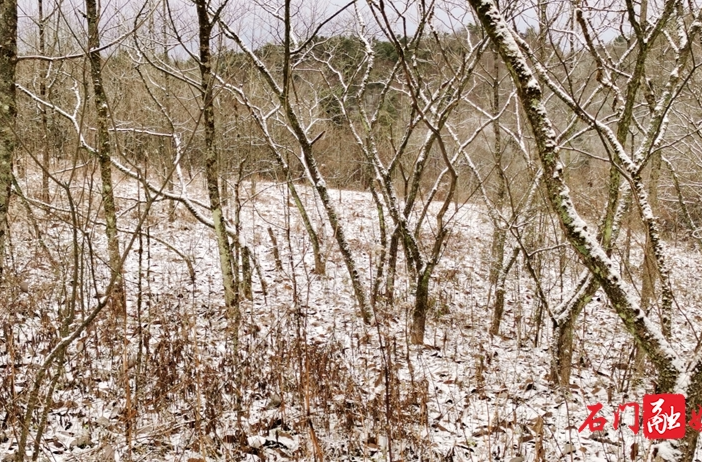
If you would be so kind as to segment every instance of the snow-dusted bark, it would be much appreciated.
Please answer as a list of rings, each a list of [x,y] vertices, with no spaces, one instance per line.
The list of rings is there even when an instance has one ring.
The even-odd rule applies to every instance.
[[[608,216],[613,216],[609,212],[614,206],[613,189],[619,180],[620,172],[624,172],[633,192],[633,197],[639,209],[660,277],[662,297],[661,322],[665,334],[669,331],[673,300],[673,295],[670,279],[670,272],[663,243],[660,237],[659,227],[651,207],[648,194],[641,173],[649,158],[660,146],[661,141],[668,127],[668,112],[674,99],[686,81],[682,74],[691,55],[694,40],[702,27],[702,10],[696,12],[693,23],[686,29],[682,16],[683,12],[678,12],[678,30],[679,44],[671,43],[675,53],[675,63],[657,100],[654,95],[646,95],[651,111],[651,117],[645,130],[645,136],[631,157],[623,146],[630,126],[633,122],[633,102],[642,77],[646,54],[644,49],[638,56],[634,72],[628,83],[627,100],[621,114],[616,134],[609,125],[591,114],[562,88],[552,80],[543,66],[536,58],[526,42],[517,36],[512,37],[531,59],[539,76],[554,93],[561,100],[584,122],[596,129],[610,146],[613,165],[610,178],[610,199],[608,204]],[[666,23],[672,11],[675,2],[667,2],[661,15],[649,32],[640,36],[640,47],[647,48]],[[603,237],[607,243],[607,231]]]
[[[220,265],[223,281],[226,315],[230,323],[229,328],[233,337],[234,351],[236,351],[238,343],[238,330],[241,318],[239,306],[238,262],[233,254],[224,216],[218,178],[218,161],[215,140],[214,89],[215,80],[212,70],[212,61],[210,47],[213,24],[208,8],[209,1],[203,0],[197,0],[195,3],[198,19],[199,57],[199,67],[201,79],[200,88],[203,105],[203,120],[205,135],[205,170],[212,220],[217,240]]]
[[[110,270],[115,280],[115,285],[110,296],[113,308],[117,313],[126,313],[126,300],[124,284],[121,276],[122,270],[120,262],[119,238],[117,230],[117,220],[111,168],[112,149],[109,131],[110,116],[108,99],[103,85],[102,68],[102,59],[99,51],[100,45],[99,24],[100,14],[96,0],[86,0],[85,4],[88,27],[88,40],[90,72],[97,115],[97,156],[100,169],[101,183],[101,192],[105,216]]]
[[[583,309],[593,298],[600,286],[599,282],[589,271],[580,277],[573,291],[559,307],[555,310],[553,322],[552,359],[550,378],[553,383],[566,387],[570,386],[570,377],[572,364],[573,342],[573,332],[578,317]],[[618,236],[623,216],[630,207],[631,199],[630,189],[625,187],[622,195],[617,188],[616,194],[612,191],[619,182],[619,173],[612,175],[614,168],[610,169],[609,197],[604,217],[602,221],[599,233],[599,240],[608,256],[611,256],[612,247]],[[612,208],[613,204],[616,208]]]
[[[645,63],[651,49],[651,44],[661,32],[673,12],[674,1],[669,1],[648,35],[637,34],[634,70],[628,78],[625,92],[618,87],[612,72],[604,61],[613,62],[607,51],[596,46],[590,31],[590,27],[582,9],[576,7],[575,16],[580,27],[587,46],[587,50],[594,60],[597,67],[597,79],[600,83],[600,88],[606,88],[614,92],[613,108],[618,116],[616,128],[616,139],[621,146],[625,146],[634,117],[635,103],[644,77]],[[553,355],[551,378],[554,382],[567,387],[569,383],[572,355],[572,341],[575,322],[580,312],[591,299],[600,286],[596,279],[588,275],[580,279],[573,294],[562,304],[554,322]],[[599,231],[599,239],[609,256],[623,215],[630,206],[631,196],[621,197],[621,175],[619,165],[613,162],[610,169],[606,210]],[[630,21],[636,21],[635,11],[629,11]],[[665,326],[670,324],[663,322],[664,334],[669,333]],[[586,102],[579,107],[588,107]],[[645,11],[641,11],[642,16],[646,15]],[[624,188],[628,193],[631,188]]]
[[[12,179],[12,166],[15,141],[16,100],[15,95],[15,74],[17,59],[17,0],[2,0],[0,4],[0,281],[2,280],[4,265],[4,256],[8,230],[7,223],[7,216],[9,208]]]
[[[642,309],[648,313],[652,304],[655,299],[655,290],[657,275],[656,260],[651,243],[650,235],[647,235],[644,251],[644,257],[641,294],[641,301]],[[660,150],[652,154],[648,193],[650,205],[653,211],[658,208],[658,184],[662,163]],[[663,319],[663,334],[669,337],[671,334],[671,315],[672,303],[665,303],[665,309],[669,311],[662,313]],[[668,301],[672,302],[672,298],[670,293],[664,294],[669,297]]]
[[[507,181],[502,163],[503,151],[499,116],[500,108],[500,89],[499,60],[496,51],[493,51],[494,57],[492,81],[493,99],[493,117],[494,143],[493,154],[498,184],[494,206],[501,215],[504,204],[507,185]],[[492,238],[489,282],[495,289],[495,299],[493,322],[491,329],[491,334],[496,335],[498,331],[502,313],[504,309],[504,280],[499,288],[498,284],[504,265],[504,254],[507,229],[499,222],[493,222],[494,229]],[[502,289],[501,297],[497,292]]]
[[[572,203],[570,192],[564,180],[559,147],[553,125],[544,106],[542,90],[517,43],[509,27],[492,0],[468,0],[508,68],[516,85],[521,103],[529,121],[545,173],[544,177],[551,205],[558,216],[562,228],[573,248],[601,285],[625,326],[656,367],[659,374],[658,388],[663,391],[686,391],[692,408],[699,404],[700,390],[689,387],[702,382],[702,367],[697,356],[696,362],[686,366],[655,324],[642,311],[615,271],[615,267],[594,233],[582,219]],[[696,446],[697,432],[687,432],[693,436],[672,444],[679,445],[684,460],[691,460]],[[634,193],[639,196],[639,204],[647,204],[645,194],[634,182]],[[625,155],[624,151],[618,153],[620,162]],[[642,211],[644,215],[650,213],[650,209]]]

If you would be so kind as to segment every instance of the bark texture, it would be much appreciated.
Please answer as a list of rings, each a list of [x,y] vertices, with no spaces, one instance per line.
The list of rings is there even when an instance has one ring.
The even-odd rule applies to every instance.
[[[222,272],[226,314],[233,338],[235,352],[238,345],[238,332],[241,316],[239,308],[238,263],[232,253],[232,248],[227,231],[223,210],[218,178],[218,158],[215,143],[215,129],[214,96],[213,88],[215,80],[212,68],[212,61],[210,43],[212,34],[213,22],[208,11],[208,2],[204,0],[196,0],[196,5],[198,21],[199,55],[199,67],[201,79],[200,88],[203,107],[203,120],[205,135],[205,159],[207,188],[215,234],[217,239],[220,268]]]
[[[86,0],[86,15],[88,26],[88,40],[90,71],[94,95],[94,101],[97,114],[97,154],[101,178],[101,193],[106,224],[106,233],[108,244],[108,251],[111,276],[115,278],[115,285],[110,295],[113,310],[117,313],[126,313],[126,302],[124,285],[121,273],[121,263],[116,212],[111,169],[111,152],[112,148],[109,132],[109,123],[110,119],[108,99],[103,85],[102,68],[102,60],[99,50],[100,46],[99,23],[100,16],[96,0]]]
[[[17,59],[17,0],[0,0],[0,280],[2,280],[4,268],[4,255],[8,231],[8,214],[12,181],[12,168],[15,140],[16,99],[15,90],[15,75]]]

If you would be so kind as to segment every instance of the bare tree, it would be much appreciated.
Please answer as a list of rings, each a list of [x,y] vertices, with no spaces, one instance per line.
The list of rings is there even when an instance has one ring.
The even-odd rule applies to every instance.
[[[100,53],[100,34],[99,30],[100,14],[96,0],[86,0],[86,17],[88,25],[88,58],[90,66],[90,72],[94,96],[94,102],[97,115],[97,157],[99,162],[102,185],[101,191],[105,216],[110,270],[115,281],[115,286],[111,295],[114,311],[126,315],[126,295],[120,267],[120,253],[115,200],[111,167],[112,145],[109,132],[110,121],[109,102],[104,86],[102,72],[102,59]]]
[[[239,276],[238,263],[232,252],[232,247],[227,233],[226,224],[222,208],[222,203],[219,182],[218,158],[215,143],[214,86],[216,82],[212,68],[213,63],[210,47],[210,41],[212,37],[212,29],[217,22],[220,14],[226,3],[225,1],[210,17],[210,3],[206,0],[196,0],[195,5],[197,10],[199,47],[199,67],[201,80],[200,89],[203,106],[203,113],[205,136],[205,162],[207,187],[215,233],[217,238],[220,263],[223,278],[226,313],[231,323],[230,327],[234,338],[234,344],[238,344],[238,331],[241,315],[239,309]]]
[[[300,102],[295,99],[294,64],[298,62],[296,56],[308,46],[321,27],[317,27],[313,34],[302,43],[298,43],[294,36],[290,0],[285,0],[283,14],[277,16],[284,28],[283,35],[282,66],[277,80],[272,70],[257,56],[237,33],[225,23],[221,23],[224,31],[247,56],[271,92],[275,102],[279,104],[270,115],[281,115],[286,122],[286,128],[293,137],[298,146],[301,160],[308,178],[319,197],[334,234],[339,249],[350,277],[354,293],[361,315],[366,322],[370,322],[371,314],[368,299],[368,292],[361,278],[356,260],[350,248],[345,228],[331,199],[327,185],[318,166],[313,145],[324,135],[323,131],[315,135],[311,133],[314,123],[306,124],[300,112],[304,109],[296,105]],[[311,228],[307,224],[308,234]]]
[[[470,4],[508,67],[518,91],[519,97],[535,138],[540,159],[545,171],[544,179],[551,205],[558,216],[563,231],[583,262],[598,280],[627,329],[658,369],[659,376],[658,389],[664,392],[687,392],[692,410],[702,403],[702,344],[698,345],[689,362],[684,365],[676,352],[657,326],[647,316],[629,293],[614,269],[613,262],[576,210],[563,177],[564,168],[560,158],[560,148],[553,125],[543,102],[542,90],[522,51],[529,49],[527,44],[515,35],[492,0],[470,0]],[[640,167],[647,152],[659,138],[654,137],[636,152],[633,159],[624,151],[611,129],[585,113],[579,113],[578,117],[584,117],[596,126],[604,135],[616,161],[625,167],[653,243],[660,272],[664,274],[661,264],[665,256],[647,198],[640,179]],[[702,26],[701,17],[696,16],[690,29],[680,30],[680,43],[675,46],[679,53],[674,71],[670,75],[664,94],[658,102],[646,133],[659,134],[664,117],[676,89],[694,38]],[[697,443],[698,432],[688,432],[684,440],[675,440],[670,445],[681,451],[675,453],[677,460],[692,461]],[[541,71],[539,75],[556,94],[560,89]],[[539,62],[531,55],[533,65],[539,69]],[[570,100],[561,94],[561,99]]]
[[[633,44],[617,59],[598,46],[600,39],[588,15],[589,12],[598,13],[596,9],[575,8],[572,14],[573,35],[579,29],[585,44],[578,61],[574,52],[569,58],[559,57],[561,67],[570,67],[569,78],[577,67],[575,63],[590,59],[597,68],[597,85],[579,106],[584,110],[601,100],[603,94],[612,97],[617,141],[622,147],[633,141],[628,139],[632,126],[639,128],[643,123],[643,117],[653,111],[654,102],[650,89],[644,92],[642,86],[646,80],[646,64],[657,39],[662,36],[673,11],[673,2],[667,2],[657,18],[649,18],[645,7],[636,12],[631,4],[627,2],[627,18],[637,32],[633,35]],[[581,311],[592,299],[600,286],[590,275],[584,274],[576,285],[574,290],[555,311],[553,321],[555,327],[553,349],[552,380],[565,386],[569,384],[572,355],[572,330]],[[619,232],[624,214],[629,210],[632,200],[628,183],[622,184],[621,167],[613,161],[610,166],[607,187],[607,204],[598,229],[598,238],[610,257]],[[642,303],[646,311],[652,290],[651,285],[653,272],[657,271],[650,252],[646,251],[649,255],[646,259],[642,288],[643,296]],[[577,130],[578,116],[572,113],[568,128],[558,139],[571,142],[584,134],[582,130]],[[642,99],[642,92],[650,111],[639,114],[635,111],[637,101]],[[652,19],[656,20],[645,32],[635,27],[639,24],[643,24]],[[668,297],[664,294],[664,303],[668,307],[663,310],[662,319],[670,316],[670,304],[665,301]],[[627,76],[625,87],[621,89],[616,79],[621,76]],[[668,323],[663,321],[663,333],[670,336]],[[647,134],[638,146],[645,146]],[[652,157],[658,156],[654,150]]]
[[[15,129],[14,125],[16,116],[15,78],[17,59],[17,0],[3,0],[0,4],[0,139],[0,281],[3,277],[5,248],[8,236],[8,215],[12,182],[12,175],[13,155],[15,147]]]
[[[39,108],[41,116],[41,123],[43,140],[42,147],[42,160],[44,167],[42,171],[42,176],[41,197],[44,202],[49,202],[49,180],[50,154],[48,124],[47,109],[42,104]],[[39,55],[46,56],[46,23],[48,19],[44,13],[44,0],[38,0],[38,14],[39,50]],[[46,99],[47,90],[46,83],[47,63],[42,59],[39,64],[40,68],[40,92],[39,96],[43,99]]]
[[[402,86],[413,110],[412,121],[407,127],[388,166],[384,165],[378,154],[378,142],[372,130],[378,119],[379,106],[373,112],[363,110],[361,124],[363,130],[354,129],[357,142],[375,170],[374,174],[381,188],[385,203],[395,226],[389,249],[388,289],[392,291],[398,241],[402,243],[414,280],[415,303],[412,311],[411,342],[417,344],[423,344],[429,305],[429,285],[450,231],[448,209],[453,202],[458,180],[457,161],[467,146],[485,126],[479,126],[466,140],[451,152],[442,132],[451,128],[450,117],[462,102],[472,80],[474,70],[485,48],[486,42],[477,40],[472,44],[470,34],[456,54],[442,42],[432,22],[434,5],[418,5],[419,20],[417,30],[411,38],[401,38],[395,33],[390,17],[393,9],[382,4],[373,5],[372,11],[383,32],[393,46],[398,57],[398,64],[387,81],[383,83],[387,87],[381,91],[381,104],[397,73],[398,84]],[[393,171],[399,165],[409,141],[418,134],[422,140],[412,167],[411,175],[407,178],[404,204],[400,203],[392,182]],[[435,216],[434,237],[425,251],[420,243],[420,236],[429,208],[442,184],[445,188],[444,197]],[[434,179],[423,203],[417,203],[429,160],[435,148],[444,167]],[[423,51],[423,45],[436,50],[436,66],[446,70],[446,74],[440,73],[433,80],[419,64],[417,55]],[[373,66],[372,55],[368,55],[369,64],[356,99],[362,102]],[[367,54],[373,53],[369,40],[363,37]],[[410,216],[418,211],[418,219],[410,226]],[[418,124],[425,126],[425,131],[417,130]]]

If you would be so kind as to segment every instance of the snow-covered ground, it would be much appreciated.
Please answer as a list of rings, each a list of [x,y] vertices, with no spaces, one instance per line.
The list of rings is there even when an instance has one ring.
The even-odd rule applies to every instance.
[[[377,308],[374,325],[365,325],[358,314],[349,279],[330,227],[321,227],[323,211],[308,188],[299,188],[322,238],[327,264],[325,276],[314,274],[312,249],[284,185],[246,182],[241,186],[241,238],[253,251],[266,284],[266,294],[254,270],[254,301],[244,301],[238,358],[234,357],[225,313],[215,235],[179,204],[174,223],[166,219],[167,203],[157,202],[125,263],[129,310],[126,324],[108,308],[68,350],[63,369],[53,368],[43,383],[28,442],[29,453],[53,377],[58,373],[38,460],[57,461],[137,460],[141,461],[262,460],[378,460],[533,461],[542,450],[544,460],[593,461],[652,460],[652,443],[624,426],[613,430],[614,409],[624,402],[641,402],[656,378],[649,366],[636,385],[629,386],[632,342],[602,294],[583,311],[576,334],[572,383],[568,395],[553,390],[548,383],[551,326],[547,321],[538,346],[534,346],[534,287],[527,271],[518,263],[507,282],[506,312],[499,337],[487,334],[491,319],[487,274],[492,228],[481,205],[456,206],[451,236],[432,284],[433,309],[424,347],[407,343],[408,315],[413,299],[403,260],[399,261],[395,306]],[[25,404],[39,366],[56,342],[73,274],[73,236],[67,202],[62,195],[53,202],[60,210],[47,213],[33,206],[35,224],[18,200],[13,208],[11,262],[13,285],[1,295],[0,392],[0,460],[8,460],[16,450]],[[702,325],[702,258],[684,242],[670,243],[677,307],[674,336],[682,352],[691,349]],[[333,191],[334,204],[341,214],[365,283],[368,287],[381,249],[376,210],[369,193]],[[80,321],[95,305],[108,278],[103,228],[90,223],[101,219],[97,198],[90,209],[81,206],[82,233],[76,236],[82,254],[77,273],[83,292],[75,314]],[[121,230],[133,231],[145,204],[137,205],[137,183],[125,179],[117,185]],[[554,305],[573,284],[580,270],[574,265],[562,276],[555,265],[545,264],[543,276]],[[604,433],[577,432],[588,414],[587,406],[601,401],[607,422]],[[275,234],[284,269],[276,269],[268,228]],[[191,183],[188,193],[204,201],[204,187]],[[632,249],[632,270],[639,271],[641,255]],[[51,264],[38,238],[37,229],[57,264]],[[123,248],[133,234],[125,232],[121,236]],[[77,197],[86,186],[83,182],[72,190]]]

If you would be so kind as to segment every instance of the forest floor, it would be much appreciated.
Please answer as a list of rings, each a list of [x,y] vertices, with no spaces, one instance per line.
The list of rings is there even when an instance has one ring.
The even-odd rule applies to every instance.
[[[322,238],[327,261],[325,276],[313,273],[312,249],[285,187],[274,183],[244,183],[241,187],[241,241],[250,247],[262,273],[253,276],[253,300],[243,300],[238,358],[232,352],[231,332],[224,310],[215,234],[178,205],[173,223],[167,220],[168,203],[158,201],[133,243],[124,267],[129,304],[126,319],[107,308],[69,349],[61,367],[53,367],[42,384],[27,446],[31,454],[41,413],[47,410],[47,422],[37,460],[56,461],[273,461],[278,460],[431,461],[652,461],[653,443],[623,425],[614,431],[612,418],[619,403],[642,402],[644,393],[652,393],[655,374],[648,364],[639,376],[632,377],[632,340],[601,293],[583,311],[576,331],[573,373],[569,392],[554,391],[547,379],[551,358],[551,327],[548,314],[537,340],[533,318],[538,303],[530,273],[518,261],[507,281],[506,311],[499,336],[487,334],[492,315],[488,274],[492,227],[486,211],[479,205],[457,205],[452,211],[451,233],[431,286],[432,310],[424,347],[407,344],[408,315],[414,301],[403,258],[399,262],[394,306],[377,305],[374,325],[365,325],[359,317],[348,276],[321,208],[306,187],[299,188]],[[97,303],[108,279],[104,232],[97,193],[95,201],[80,208],[80,232],[74,235],[67,202],[57,197],[50,211],[33,204],[31,215],[18,198],[13,210],[10,272],[14,282],[0,294],[6,301],[0,304],[0,460],[10,460],[16,450],[26,400],[35,383],[36,371],[60,336],[58,331],[75,274],[81,290],[75,314],[80,321]],[[702,325],[702,256],[683,241],[670,241],[676,303],[673,340],[682,357],[694,347]],[[381,249],[376,209],[368,193],[332,191],[367,287]],[[541,277],[553,307],[569,292],[581,270],[570,250],[556,250],[542,258]],[[134,198],[145,196],[135,182],[124,180],[116,186],[124,249],[145,206]],[[590,412],[585,407],[599,402],[608,421],[603,432],[577,431]],[[633,233],[629,267],[620,269],[625,280],[629,271],[641,271],[641,244]],[[188,193],[205,202],[204,188],[195,180]],[[277,268],[269,228],[276,237],[282,268]],[[77,272],[73,273],[74,247],[79,249]],[[77,196],[88,186],[81,184],[71,191]],[[45,398],[52,382],[51,403]]]

